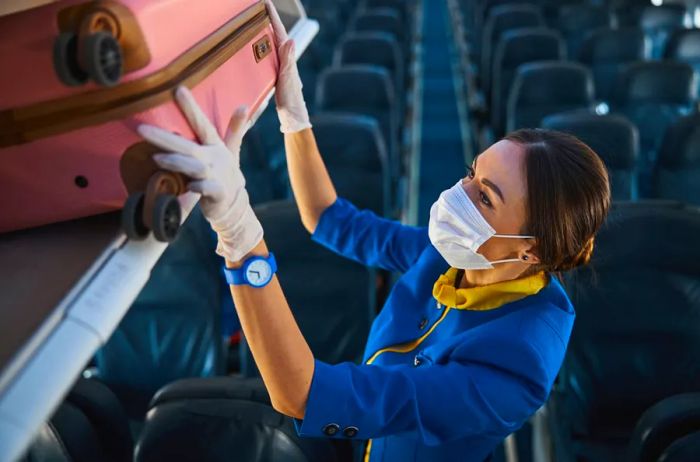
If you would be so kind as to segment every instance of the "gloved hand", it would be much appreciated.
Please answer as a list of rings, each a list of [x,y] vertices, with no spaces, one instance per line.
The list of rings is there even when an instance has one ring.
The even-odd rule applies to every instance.
[[[216,129],[198,105],[192,94],[184,86],[176,90],[175,99],[198,138],[200,143],[189,140],[181,136],[154,126],[143,124],[138,127],[139,134],[148,141],[167,152],[154,155],[153,159],[163,169],[184,174],[192,180],[188,183],[187,190],[202,194],[200,205],[203,213],[218,236],[217,253],[232,262],[238,261],[253,249],[263,238],[263,230],[250,205],[245,185],[245,179],[240,169],[240,148],[243,136],[249,126],[247,122],[247,109],[243,106],[238,108],[231,120],[225,142],[219,135]]]
[[[280,62],[276,86],[275,99],[280,126],[280,131],[284,133],[291,133],[300,131],[311,126],[308,113],[302,92],[302,84],[296,63],[294,40],[289,39],[284,26],[271,0],[265,0],[275,35],[275,44]]]

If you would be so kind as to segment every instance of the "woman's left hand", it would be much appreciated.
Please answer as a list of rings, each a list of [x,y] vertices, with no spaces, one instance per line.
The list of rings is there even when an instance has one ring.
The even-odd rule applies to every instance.
[[[185,87],[179,87],[176,92],[175,99],[201,143],[195,142],[161,128],[146,124],[139,125],[138,131],[146,140],[166,152],[152,156],[154,161],[163,169],[184,174],[191,179],[187,185],[188,190],[202,194],[200,205],[204,215],[218,235],[217,253],[232,262],[239,261],[262,240],[263,234],[262,228],[251,207],[245,185],[245,179],[240,169],[240,150],[242,139],[248,127],[247,111],[244,106],[239,107],[234,114],[229,125],[229,132],[225,140],[220,137],[216,129],[199,106],[190,91]]]

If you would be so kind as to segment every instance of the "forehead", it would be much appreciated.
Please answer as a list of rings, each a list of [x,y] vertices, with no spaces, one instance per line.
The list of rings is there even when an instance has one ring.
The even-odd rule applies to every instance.
[[[517,144],[507,140],[501,140],[491,146],[481,154],[479,156],[477,162],[477,175],[482,178],[486,178],[500,187],[507,203],[520,202],[524,202],[527,192],[527,188],[525,172],[525,152],[524,148]]]

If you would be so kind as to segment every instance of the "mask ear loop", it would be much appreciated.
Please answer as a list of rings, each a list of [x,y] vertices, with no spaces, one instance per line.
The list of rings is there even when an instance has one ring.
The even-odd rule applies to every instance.
[[[491,237],[497,237],[515,239],[534,239],[536,236],[519,235],[499,234],[495,234]],[[527,255],[524,255],[522,260],[518,258],[498,260],[489,262],[491,265],[502,263],[517,262],[521,262],[528,259]]]

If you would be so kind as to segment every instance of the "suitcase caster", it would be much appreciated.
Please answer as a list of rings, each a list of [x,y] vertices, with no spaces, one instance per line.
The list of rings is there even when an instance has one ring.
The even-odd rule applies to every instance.
[[[181,216],[181,209],[176,197],[168,194],[164,194],[157,197],[154,203],[152,221],[154,237],[158,240],[164,242],[172,242],[176,237],[180,226]]]
[[[99,31],[80,38],[76,33],[64,32],[59,35],[54,43],[53,62],[55,72],[63,84],[70,86],[78,86],[86,83],[89,78],[99,85],[110,87],[116,85],[122,77],[123,71],[122,51],[118,42],[109,32]]]
[[[143,219],[144,199],[146,195],[142,192],[138,192],[129,195],[122,210],[121,218],[122,228],[129,239],[138,240],[143,240],[148,236],[149,230],[146,226]]]
[[[53,57],[53,65],[56,73],[61,82],[68,86],[78,86],[87,82],[88,78],[88,74],[82,70],[78,61],[78,42],[76,34],[68,32],[61,32],[54,42]]]
[[[122,77],[123,67],[122,51],[118,42],[109,32],[99,31],[84,37],[82,45],[82,61],[85,65],[88,74],[93,81],[100,85],[109,87],[117,84]]]

